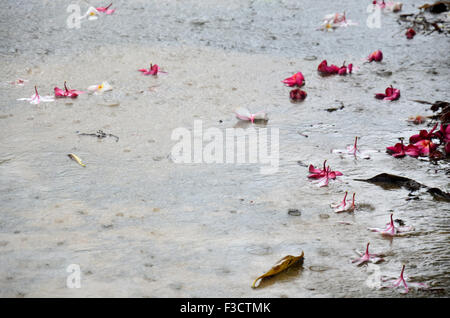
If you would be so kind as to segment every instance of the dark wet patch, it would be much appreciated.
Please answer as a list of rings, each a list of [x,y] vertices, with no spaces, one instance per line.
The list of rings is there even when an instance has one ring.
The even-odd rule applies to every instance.
[[[301,216],[301,211],[297,209],[289,209],[288,212],[289,215],[294,216]]]

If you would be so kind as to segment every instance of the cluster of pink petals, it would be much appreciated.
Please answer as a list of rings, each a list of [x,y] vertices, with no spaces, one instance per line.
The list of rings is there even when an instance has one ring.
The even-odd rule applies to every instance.
[[[332,65],[328,65],[327,60],[323,60],[319,65],[318,68],[318,72],[325,75],[337,74],[341,75],[352,74],[353,64],[348,64],[350,65],[346,66],[344,61],[343,66],[339,67],[333,64]]]
[[[381,50],[378,50],[373,52],[367,57],[367,61],[370,62],[374,61],[379,62],[381,62],[383,58],[383,54]]]
[[[356,252],[362,257],[352,260],[352,263],[356,263],[357,266],[360,266],[364,264],[367,264],[368,262],[375,263],[383,262],[384,260],[381,256],[381,254],[373,254],[369,253],[369,244],[371,243],[367,243],[366,249],[365,253]]]
[[[353,193],[352,200],[351,202],[346,200],[348,194],[347,190],[343,199],[342,202],[337,203],[335,204],[331,204],[331,207],[335,209],[333,210],[337,213],[346,212],[353,212],[356,208],[355,201],[355,197],[356,193]]]
[[[392,101],[396,100],[400,98],[400,90],[392,87],[392,84],[390,87],[386,88],[385,93],[379,93],[375,94],[375,98],[378,99],[380,99]]]
[[[330,167],[331,166],[326,167],[326,159],[323,164],[323,169],[317,168],[316,168],[311,164],[309,167],[309,173],[308,178],[317,179],[318,179],[318,186],[321,187],[328,186],[329,182],[330,179],[334,180],[337,176],[341,176],[343,175],[341,172],[337,171],[332,171]]]
[[[431,139],[439,139],[444,146],[444,150],[447,155],[450,155],[450,125],[445,125],[441,124],[441,127],[439,131],[435,131],[438,125],[437,122],[434,127],[430,131],[424,130],[420,130],[419,134],[412,135],[409,139],[410,144],[406,146],[403,144],[403,140],[393,146],[386,148],[386,151],[390,154],[395,157],[403,157],[407,155],[413,157],[426,156],[430,156],[435,158],[439,158],[443,155],[437,150],[438,144],[434,143]]]
[[[305,79],[302,73],[300,72],[298,72],[296,73],[290,77],[287,78],[282,81],[287,86],[292,87],[294,86],[299,87],[303,87],[301,86],[305,85]]]
[[[160,70],[162,69],[156,64],[150,64],[150,68],[148,69],[139,69],[138,71],[142,72],[144,76],[145,75],[156,75],[160,72],[161,73],[167,73]]]
[[[383,287],[394,288],[402,287],[405,289],[401,292],[403,293],[408,293],[411,287],[419,289],[428,289],[429,287],[425,284],[423,283],[407,282],[408,278],[404,276],[405,265],[403,265],[402,268],[400,275],[397,279],[383,279],[384,282],[389,281],[392,283],[387,286]]]
[[[68,89],[65,81],[64,84],[64,90],[57,87],[54,88],[55,97],[60,98],[68,97],[73,98],[75,98],[80,94],[85,92],[73,89]]]
[[[413,28],[409,28],[406,32],[405,34],[407,38],[408,39],[412,39],[416,34],[415,30]]]
[[[97,7],[96,10],[100,12],[104,13],[108,15],[113,14],[115,11],[115,9],[108,9],[111,7],[112,3],[111,3],[106,7]]]
[[[412,145],[411,144],[406,146],[403,144],[403,140],[401,140],[401,142],[394,145],[386,148],[386,151],[394,157],[399,158],[404,157],[407,155],[413,157],[417,157],[419,156],[419,152],[416,146]]]
[[[386,224],[386,228],[382,229],[383,228],[369,228],[370,231],[374,232],[378,232],[385,236],[392,236],[392,237],[404,232],[411,232],[414,228],[410,226],[395,226],[393,219],[393,215],[391,212],[390,218],[390,222]]]

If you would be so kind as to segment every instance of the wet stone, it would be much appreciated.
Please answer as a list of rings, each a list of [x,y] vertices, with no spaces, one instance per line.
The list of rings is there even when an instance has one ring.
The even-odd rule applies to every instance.
[[[294,216],[301,216],[301,211],[297,209],[289,209],[288,212],[289,215]]]

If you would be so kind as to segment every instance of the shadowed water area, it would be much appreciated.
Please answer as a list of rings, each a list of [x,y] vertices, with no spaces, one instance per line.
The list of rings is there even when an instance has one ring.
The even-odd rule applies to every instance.
[[[399,295],[396,289],[379,289],[379,275],[398,277],[403,263],[411,280],[428,284],[432,290],[411,290],[407,297],[446,297],[449,291],[449,202],[435,200],[429,193],[356,181],[387,173],[413,179],[427,186],[450,191],[448,160],[434,164],[423,158],[395,158],[385,153],[385,148],[429,126],[407,123],[408,116],[433,115],[428,106],[412,100],[450,101],[449,39],[436,33],[407,40],[395,13],[382,13],[380,29],[366,26],[368,1],[220,0],[194,1],[113,1],[116,12],[93,21],[84,20],[79,28],[68,28],[68,4],[80,4],[82,15],[90,6],[84,1],[5,1],[0,3],[0,235],[0,297],[390,297]],[[279,128],[279,165],[277,173],[261,174],[262,163],[183,164],[172,162],[173,130],[182,126],[192,132],[195,120],[202,120],[203,131],[214,126],[224,132],[238,123],[232,111],[240,106],[270,114],[266,129]],[[65,80],[72,89],[86,90],[88,86],[108,81],[114,89],[101,95],[82,94],[77,99],[58,99],[54,102],[35,105],[16,99],[32,96],[36,84],[41,95],[53,95],[54,86],[62,87]],[[304,263],[264,282],[255,290],[250,284],[286,254],[299,255],[304,251]],[[415,228],[412,235],[388,239],[366,228],[385,226],[390,214]],[[320,168],[324,160],[343,175],[321,189],[307,178],[309,163]],[[291,103],[282,80],[299,71],[305,76],[307,97],[302,103]],[[325,14],[344,11],[358,25],[326,32],[316,30]],[[324,59],[333,64],[352,63],[360,69],[350,76],[319,77],[317,66]],[[351,261],[370,242],[371,253],[385,253],[385,262],[357,268]],[[330,152],[353,143],[355,136],[359,136],[359,148],[375,150],[368,161]],[[336,214],[329,204],[341,201],[345,192],[355,193],[359,208],[353,213]],[[81,289],[66,288],[67,265],[81,265]],[[393,103],[373,98],[391,84],[401,90],[401,98]],[[152,63],[158,64],[167,73],[144,77],[138,70]],[[385,57],[381,63],[363,64],[363,59],[379,48]],[[423,1],[404,1],[403,13],[416,12]],[[82,158],[84,168],[66,156],[71,152]],[[81,135],[101,131],[119,138]],[[29,81],[22,86],[9,84],[20,77]],[[90,5],[103,6],[108,4],[94,0]]]

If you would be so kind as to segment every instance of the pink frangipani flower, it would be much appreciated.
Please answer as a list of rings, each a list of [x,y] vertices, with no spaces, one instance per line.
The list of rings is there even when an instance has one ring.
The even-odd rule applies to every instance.
[[[18,79],[9,83],[12,85],[22,86],[26,83],[24,82],[28,82],[28,80],[20,79]]]
[[[64,84],[64,90],[57,87],[54,88],[55,97],[60,98],[68,97],[72,98],[76,98],[79,94],[81,94],[85,92],[73,89],[68,89],[65,81]]]
[[[405,267],[403,264],[402,269],[400,275],[397,279],[393,278],[389,279],[383,278],[381,279],[385,282],[389,281],[391,283],[388,285],[383,287],[393,288],[404,287],[404,289],[401,293],[408,293],[411,287],[419,289],[428,289],[429,287],[424,283],[407,282],[408,279],[404,273]]]
[[[38,93],[36,85],[35,88],[35,94],[29,98],[24,98],[16,99],[20,101],[23,100],[30,101],[31,104],[38,104],[41,102],[52,102],[54,101],[54,97],[52,96],[40,96]]]
[[[337,176],[341,176],[343,175],[341,172],[337,171],[331,171],[330,166],[326,167],[326,159],[323,164],[323,169],[314,168],[314,166],[310,164],[309,168],[310,176],[309,174],[307,178],[318,179],[318,186],[320,187],[327,186],[329,182],[330,179],[334,180]]]
[[[373,52],[367,57],[367,61],[370,62],[374,61],[379,62],[381,62],[383,58],[383,54],[381,50],[378,50]]]
[[[383,255],[379,254],[373,254],[369,253],[369,244],[371,243],[367,243],[366,249],[365,253],[357,252],[361,257],[357,259],[352,260],[352,263],[356,263],[357,266],[360,266],[369,262],[377,264],[375,263],[383,262],[384,260],[381,256]]]
[[[298,72],[296,73],[290,77],[285,79],[282,82],[287,85],[285,86],[294,87],[292,86],[302,87],[305,83],[305,79],[302,73],[300,72]]]
[[[375,98],[378,99],[388,100],[391,101],[396,100],[400,98],[400,90],[398,89],[393,88],[391,84],[391,86],[387,88],[386,87],[385,94],[379,93],[375,94]]]
[[[430,155],[430,153],[434,152],[437,148],[437,144],[434,144],[432,141],[428,140],[422,140],[418,142],[413,145],[419,150],[419,156],[426,156]]]
[[[105,13],[105,14],[109,15],[114,13],[115,11],[115,9],[109,9],[112,5],[112,3],[111,3],[106,7],[98,7],[95,9],[99,12]]]
[[[374,232],[378,232],[386,236],[395,236],[401,233],[407,232],[411,232],[414,228],[410,226],[395,226],[393,219],[393,215],[391,212],[390,217],[390,222],[386,224],[386,228],[383,229],[379,228],[369,228],[370,231]]]
[[[251,121],[252,124],[256,121],[267,121],[268,117],[266,113],[262,111],[252,114],[248,109],[243,107],[240,107],[235,110],[235,114],[238,119],[245,121]]]
[[[353,64],[348,64],[350,65],[346,66],[344,61],[343,66],[339,67],[333,64],[329,65],[327,64],[327,60],[323,60],[319,65],[318,68],[318,72],[322,74],[323,75],[328,75],[335,74],[344,75],[352,73],[353,68]]]
[[[355,157],[359,157],[363,159],[370,159],[370,155],[367,154],[370,152],[375,152],[371,150],[361,151],[360,151],[357,145],[357,143],[358,137],[355,137],[355,141],[353,145],[349,145],[346,149],[333,149],[332,151],[333,153],[344,154],[350,155]]]
[[[333,204],[331,204],[331,207],[335,209],[333,210],[337,213],[346,212],[352,212],[356,209],[355,200],[355,193],[353,193],[352,201],[351,202],[346,200],[348,193],[346,190],[345,194],[344,199],[340,202]]]
[[[345,27],[353,25],[357,25],[357,24],[346,18],[346,13],[344,12],[342,13],[334,13],[324,16],[322,25],[317,29],[322,30],[332,31],[335,29],[339,27]]]
[[[146,69],[139,69],[138,71],[142,72],[144,76],[145,75],[157,75],[159,73],[168,73],[160,70],[162,69],[156,64],[150,64],[150,68],[148,70]]]
[[[403,143],[403,138],[401,138],[401,142],[394,145],[386,148],[386,152],[392,155],[393,157],[397,158],[404,157],[408,155],[412,157],[418,157],[420,154],[419,148],[411,144],[406,146]]]
[[[425,130],[420,130],[419,134],[412,135],[409,139],[409,142],[413,144],[414,144],[422,140],[430,140],[437,137],[437,133],[434,133],[438,125],[438,123],[436,123],[433,128],[429,131]]]
[[[290,99],[293,101],[300,101],[304,100],[307,96],[307,93],[305,91],[298,89],[294,89],[290,91]]]

